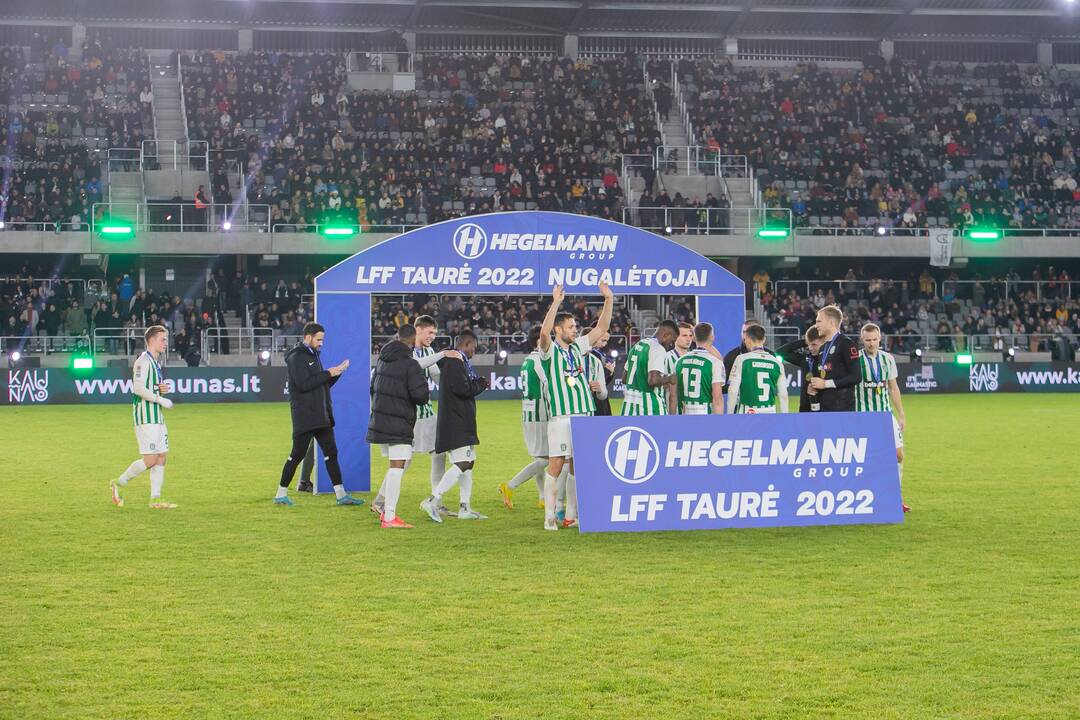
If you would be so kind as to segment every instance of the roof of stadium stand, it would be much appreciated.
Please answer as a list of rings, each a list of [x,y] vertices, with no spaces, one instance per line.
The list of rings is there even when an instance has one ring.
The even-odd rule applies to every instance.
[[[322,26],[335,29],[504,33],[538,35],[602,35],[761,38],[925,39],[944,38],[1050,40],[1080,40],[1080,11],[1073,0],[727,0],[386,0],[378,2],[339,0],[4,0],[0,5],[0,18],[22,21],[69,21],[130,23],[161,22],[170,24],[265,28]]]

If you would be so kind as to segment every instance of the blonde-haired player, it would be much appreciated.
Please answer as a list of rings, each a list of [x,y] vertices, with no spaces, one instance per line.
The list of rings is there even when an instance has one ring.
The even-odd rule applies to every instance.
[[[168,332],[162,325],[155,325],[146,329],[144,336],[146,349],[134,363],[132,388],[133,396],[133,417],[136,438],[142,457],[132,463],[117,479],[110,481],[112,502],[119,507],[125,505],[120,491],[129,481],[148,469],[150,473],[150,507],[156,509],[169,509],[177,507],[172,503],[164,502],[161,498],[168,445],[168,434],[163,410],[172,408],[173,402],[164,396],[169,390],[163,379],[159,358],[164,358],[168,344]]]
[[[903,433],[906,421],[897,380],[898,376],[897,365],[891,354],[880,349],[882,337],[880,327],[874,323],[867,323],[861,328],[860,337],[863,347],[859,354],[859,361],[862,366],[862,380],[855,388],[855,408],[857,412],[886,412],[890,414],[894,431],[894,439],[899,472],[902,480],[904,455],[903,444]],[[911,508],[904,503],[903,509],[907,513]]]

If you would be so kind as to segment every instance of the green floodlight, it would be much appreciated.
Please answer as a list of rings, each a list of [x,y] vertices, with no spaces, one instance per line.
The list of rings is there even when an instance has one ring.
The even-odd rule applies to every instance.
[[[130,238],[134,236],[134,226],[129,223],[118,221],[107,221],[98,226],[98,230],[101,235],[113,238]]]
[[[969,239],[976,240],[996,240],[1000,239],[1002,235],[1000,230],[981,228],[980,229],[971,229],[968,234]]]
[[[787,228],[762,228],[757,231],[757,236],[762,239],[785,239],[789,236],[790,232]]]
[[[94,362],[92,357],[88,356],[77,356],[72,359],[72,370],[92,370],[94,367]]]
[[[955,362],[960,365],[971,365],[973,362],[973,355],[970,353],[957,353],[955,357]]]
[[[335,237],[342,238],[354,236],[357,232],[356,226],[329,226],[327,227],[323,227],[320,232],[326,237]]]

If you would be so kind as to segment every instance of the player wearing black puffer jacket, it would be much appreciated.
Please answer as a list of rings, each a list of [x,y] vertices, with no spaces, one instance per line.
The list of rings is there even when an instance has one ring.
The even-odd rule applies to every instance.
[[[371,381],[371,412],[366,440],[373,445],[379,445],[381,453],[389,459],[389,467],[377,496],[380,500],[373,504],[373,509],[380,515],[382,529],[407,529],[413,527],[396,516],[396,506],[406,465],[411,459],[414,428],[418,406],[426,405],[430,396],[426,377],[412,351],[416,334],[415,328],[409,324],[399,327],[397,337],[382,347]]]

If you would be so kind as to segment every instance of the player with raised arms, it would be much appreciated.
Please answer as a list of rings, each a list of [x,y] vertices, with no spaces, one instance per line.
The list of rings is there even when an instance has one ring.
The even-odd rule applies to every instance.
[[[570,428],[570,417],[593,415],[596,406],[585,372],[584,357],[598,339],[608,332],[612,314],[613,294],[606,283],[601,283],[598,290],[604,298],[603,308],[592,331],[579,336],[577,319],[570,313],[558,312],[565,296],[562,284],[554,287],[552,295],[553,300],[544,318],[538,343],[543,374],[547,385],[549,465],[544,480],[545,512],[545,530],[557,530],[556,509],[557,479],[564,465],[568,465],[565,526],[570,527],[577,525],[576,479],[574,475],[573,450]]]

